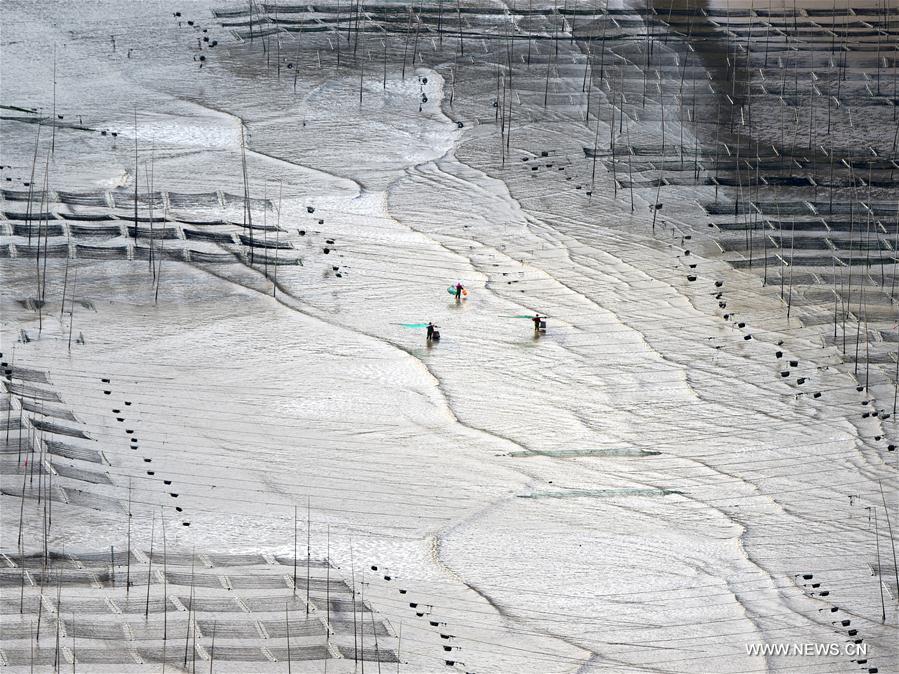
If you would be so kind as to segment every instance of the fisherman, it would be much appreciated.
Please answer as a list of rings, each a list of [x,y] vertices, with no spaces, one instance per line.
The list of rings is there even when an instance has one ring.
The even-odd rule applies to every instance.
[[[539,314],[535,314],[535,316],[531,319],[534,324],[534,330],[537,334],[541,329],[541,328],[545,328],[545,319],[542,319]]]
[[[457,301],[457,302],[461,300],[462,296],[463,286],[460,281],[455,286],[455,297]]]
[[[430,321],[427,326],[427,342],[431,342],[433,339],[436,326]]]

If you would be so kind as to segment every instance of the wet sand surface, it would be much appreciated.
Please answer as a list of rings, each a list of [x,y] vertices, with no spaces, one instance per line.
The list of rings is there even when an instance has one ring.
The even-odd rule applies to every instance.
[[[896,522],[894,243],[896,239],[895,10],[855,2],[850,12],[824,4],[659,3],[650,8],[580,2],[379,4],[249,5],[206,2],[5,4],[0,232],[3,384],[1,661],[8,670],[157,671],[349,671],[396,667],[405,672],[840,672],[896,669],[896,586],[891,525]],[[750,654],[748,644],[837,644],[835,651],[807,657]],[[443,338],[429,345],[419,324],[437,323]],[[535,334],[528,316],[548,315],[547,333]],[[470,290],[462,303],[445,291],[459,280]]]

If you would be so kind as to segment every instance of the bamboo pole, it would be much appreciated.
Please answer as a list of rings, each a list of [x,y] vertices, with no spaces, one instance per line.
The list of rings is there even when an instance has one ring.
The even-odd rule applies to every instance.
[[[69,227],[67,238],[67,249],[64,276],[64,282],[60,314],[60,323],[63,319],[66,297],[69,267],[71,256],[70,252],[71,238],[70,228]]]
[[[633,189],[633,179],[632,156],[631,143],[629,131],[630,129],[630,119],[626,127],[627,134],[628,154],[629,177],[630,185],[631,214],[635,211]]]
[[[794,261],[795,243],[795,218],[792,218],[791,235],[791,243],[789,271],[790,276],[789,283],[789,287],[787,303],[787,320],[789,321],[791,313],[792,300],[793,296],[792,290],[793,282]]]
[[[55,141],[57,117],[56,108],[56,93],[57,81],[56,74],[57,68],[56,49],[56,45],[54,42],[53,49],[53,61],[52,84],[52,118],[53,122],[51,140],[51,153],[55,153]]]
[[[369,614],[374,636],[375,648],[378,674],[381,674],[381,669],[379,645],[376,626],[375,624],[373,611],[369,613]]]
[[[311,544],[311,523],[310,500],[307,495],[307,548],[306,583],[306,616],[309,617],[310,595],[310,578]]]
[[[213,625],[211,645],[210,652],[210,665],[209,674],[213,674],[213,667],[215,655],[215,642],[217,622],[218,621],[214,620]]]
[[[191,627],[191,620],[194,608],[193,604],[194,598],[194,582],[195,560],[195,548],[192,549],[191,564],[191,578],[189,598],[188,617],[185,638],[185,645],[183,661],[183,668],[187,669],[187,658],[190,641]]]
[[[359,103],[361,108],[363,100],[363,92],[364,72],[365,58],[364,35],[365,21],[363,18],[362,29],[362,39],[363,43],[362,48],[362,56],[361,61],[357,59],[359,63],[360,72],[359,79]],[[358,7],[359,3],[357,1],[357,32],[356,43],[358,44],[359,39],[358,22]],[[355,45],[354,47],[354,56],[355,54]],[[414,64],[414,56],[413,58],[413,66]]]
[[[418,11],[415,22],[415,30],[413,42],[413,52],[411,62],[412,67],[415,67],[416,58],[418,55],[418,43],[421,25],[421,12],[422,6],[420,1]]]
[[[298,545],[297,536],[298,538],[297,529],[297,507],[295,504],[294,509],[294,539],[293,572],[293,594],[296,598],[297,578],[297,567]]]
[[[249,238],[249,261],[251,265],[254,263],[255,245],[252,224],[251,202],[246,157],[246,151],[245,128],[242,124],[241,129],[241,154],[243,178],[244,198],[244,226]]]
[[[153,211],[154,199],[154,182],[153,178],[154,164],[155,140],[151,142],[151,151],[150,168],[147,172],[145,163],[145,177],[148,187],[148,204],[150,235],[150,243],[148,251],[148,267],[151,272],[155,286],[155,262],[154,258],[155,234]],[[135,221],[135,229],[139,224]],[[166,224],[163,221],[163,230]]]
[[[46,567],[42,567],[41,580],[39,588],[38,611],[36,641],[39,645],[41,623],[43,610],[43,600],[44,584],[48,574]]]
[[[400,621],[398,634],[397,649],[397,674],[401,673],[400,672],[400,665],[402,661],[401,656],[402,634],[402,621]]]
[[[290,631],[289,620],[288,605],[285,601],[285,624],[286,628],[287,650],[287,654],[288,674],[290,674],[291,670],[291,660],[290,637]]]
[[[893,569],[897,587],[899,587],[899,568],[897,568],[897,559],[894,540],[891,525],[891,521],[889,515],[889,509],[886,502],[882,484],[882,481],[878,481],[879,488],[881,493],[884,510],[888,525],[889,539],[892,551],[892,555],[894,563]]]
[[[148,620],[149,608],[150,592],[152,572],[153,555],[154,549],[155,521],[155,512],[152,516],[151,525],[151,540],[149,560],[147,582],[145,608],[145,620]]]
[[[130,591],[130,572],[131,550],[131,524],[132,514],[131,510],[132,496],[132,481],[129,477],[129,485],[127,521],[127,550],[126,573],[126,596]]]
[[[163,548],[163,594],[164,598],[163,609],[163,631],[164,653],[165,651],[165,645],[167,641],[167,622],[168,606],[167,583],[167,545],[165,525],[164,515],[164,511],[160,505],[160,514]],[[165,657],[163,657],[163,665],[165,665]]]
[[[354,639],[354,672],[358,664],[359,660],[358,645],[357,613],[356,608],[356,595],[355,574],[355,570],[353,548],[352,537],[350,543],[351,569],[351,579],[352,593],[353,615]]]
[[[73,272],[73,287],[72,300],[70,304],[70,321],[68,339],[68,350],[71,354],[72,333],[73,333],[74,316],[76,303],[77,281],[77,266]]]
[[[337,70],[339,71],[341,59],[340,30],[340,19],[341,15],[340,8],[340,0],[337,0],[335,34],[336,38],[337,52]],[[296,72],[295,74],[295,82],[296,80]]]
[[[457,12],[459,32],[459,54],[464,57],[464,44],[462,28],[462,21],[460,0],[457,0]]]
[[[48,152],[44,178],[44,187],[43,189],[46,208],[42,208],[42,214],[44,238],[43,265],[42,273],[43,279],[41,283],[39,302],[39,316],[42,317],[43,307],[46,297],[47,273],[47,268],[49,237],[49,210],[50,206],[49,189],[49,169],[52,152]],[[38,233],[40,237],[41,227],[41,221],[39,221]]]
[[[157,265],[157,269],[155,273],[155,280],[154,305],[158,304],[158,297],[161,284],[161,278],[162,266],[165,255],[165,247],[162,243],[162,254],[159,255],[159,259]],[[167,204],[163,200],[163,226],[164,228],[167,221]]]
[[[331,631],[330,612],[330,569],[331,565],[330,558],[330,524],[327,525],[326,542],[326,620],[328,635]]]
[[[878,584],[882,608],[882,623],[885,623],[886,618],[885,609],[885,604],[883,590],[883,583],[881,579],[883,575],[883,567],[881,561],[879,539],[879,531],[876,507],[869,507],[873,511],[874,519],[876,550],[878,569]]]
[[[364,567],[361,568],[360,585],[360,601],[361,605],[360,632],[361,670],[362,674],[364,674],[365,670],[364,620],[365,607],[364,594],[364,589],[365,585],[364,576]]]
[[[26,218],[28,226],[28,244],[31,245],[31,217],[33,210],[34,181],[35,177],[37,156],[38,156],[39,144],[42,123],[40,120],[37,125],[37,129],[34,149],[33,160],[29,182],[29,191],[28,200],[26,208]]]
[[[61,602],[61,570],[57,570],[57,591],[56,614],[56,636],[54,654],[54,671],[58,671],[59,660],[60,640]]]
[[[133,237],[136,243],[138,231],[138,191],[139,187],[138,174],[138,143],[137,120],[137,108],[135,104],[134,111],[134,183],[134,235]]]

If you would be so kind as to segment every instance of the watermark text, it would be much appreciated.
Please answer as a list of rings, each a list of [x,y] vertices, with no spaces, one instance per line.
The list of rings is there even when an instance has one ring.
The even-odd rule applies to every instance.
[[[863,657],[867,655],[867,644],[863,643],[858,644],[850,643],[786,642],[788,643],[760,643],[746,644],[746,653],[750,656],[782,656],[793,657],[838,656]]]

